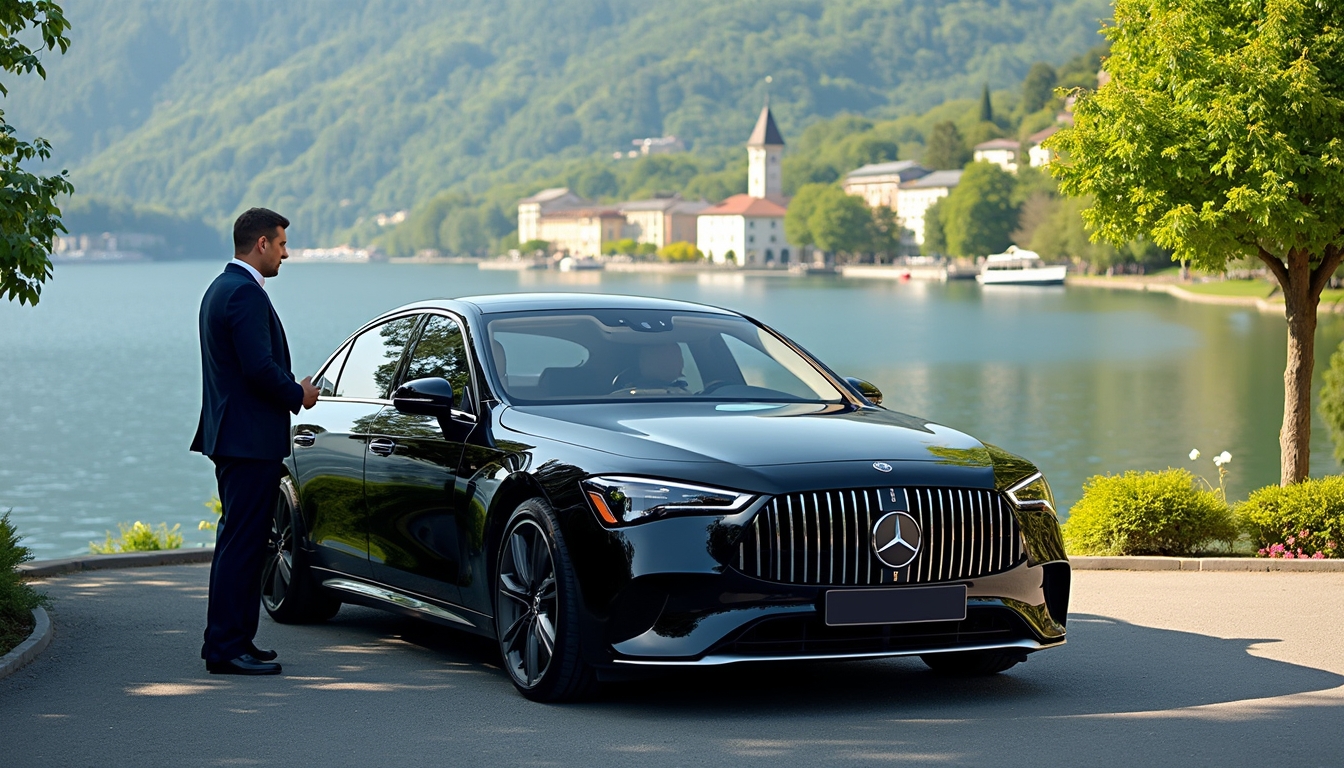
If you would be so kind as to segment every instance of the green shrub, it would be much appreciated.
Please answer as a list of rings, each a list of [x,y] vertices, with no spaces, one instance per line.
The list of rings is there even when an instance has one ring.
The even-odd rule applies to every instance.
[[[1067,548],[1074,555],[1190,555],[1212,541],[1235,541],[1237,530],[1230,508],[1215,492],[1199,487],[1197,478],[1185,469],[1169,469],[1159,472],[1127,472],[1122,475],[1094,476],[1085,482],[1081,499],[1072,509],[1063,530]]]
[[[119,524],[120,535],[115,537],[109,532],[104,544],[90,541],[90,552],[97,554],[110,554],[143,551],[155,551],[180,548],[185,538],[178,532],[181,525],[174,525],[170,530],[165,523],[160,523],[157,529],[136,520],[132,525]]]
[[[1246,501],[1237,506],[1236,515],[1242,528],[1253,540],[1261,556],[1289,558],[1344,558],[1344,504],[1344,477],[1333,476],[1319,479],[1309,479],[1289,487],[1269,486],[1253,492]]]
[[[6,513],[0,517],[0,655],[4,654],[26,639],[32,628],[31,610],[46,603],[46,598],[24,582],[15,569],[22,563],[32,559],[31,551],[19,544],[19,538]]]

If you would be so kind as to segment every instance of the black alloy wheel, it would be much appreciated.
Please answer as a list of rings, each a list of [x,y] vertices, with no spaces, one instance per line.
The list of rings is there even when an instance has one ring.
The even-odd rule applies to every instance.
[[[308,567],[307,556],[301,545],[301,524],[294,501],[292,489],[287,482],[282,482],[272,518],[272,529],[262,576],[262,602],[271,618],[280,623],[290,624],[315,623],[328,620],[338,612],[341,602],[330,593],[317,584]]]
[[[515,685],[524,696],[537,701],[557,701],[575,698],[591,691],[596,680],[592,670],[581,658],[578,628],[577,591],[573,571],[549,506],[537,498],[521,504],[511,517],[500,545],[495,579],[496,633],[504,665]]]
[[[951,677],[971,677],[992,675],[1005,671],[1026,659],[1025,653],[1008,650],[984,650],[940,653],[921,655],[921,660],[932,670],[938,674]]]

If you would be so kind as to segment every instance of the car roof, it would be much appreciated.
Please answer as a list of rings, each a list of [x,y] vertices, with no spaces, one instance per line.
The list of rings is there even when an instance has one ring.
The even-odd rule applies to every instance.
[[[456,299],[434,299],[407,304],[387,314],[413,309],[437,308],[451,310],[462,304],[470,305],[483,315],[526,311],[604,309],[639,309],[694,312],[733,315],[739,314],[719,307],[690,302],[650,297],[572,292],[562,293],[521,293],[469,296]]]

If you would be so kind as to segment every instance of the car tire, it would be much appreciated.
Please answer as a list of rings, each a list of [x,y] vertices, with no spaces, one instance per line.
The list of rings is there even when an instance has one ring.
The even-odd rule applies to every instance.
[[[305,536],[292,485],[287,480],[282,480],[272,520],[272,530],[262,574],[262,603],[271,619],[283,624],[302,624],[323,622],[333,617],[339,610],[341,603],[331,592],[318,584],[310,569],[308,552],[303,547]]]
[[[576,577],[553,511],[545,501],[534,498],[519,505],[509,518],[498,547],[494,580],[496,637],[506,671],[521,694],[534,701],[553,702],[582,698],[596,688],[595,670],[583,660],[579,623],[578,589]]]
[[[985,650],[941,653],[921,655],[921,660],[937,674],[948,676],[963,677],[990,676],[1002,672],[1025,660],[1025,654],[1008,651]]]

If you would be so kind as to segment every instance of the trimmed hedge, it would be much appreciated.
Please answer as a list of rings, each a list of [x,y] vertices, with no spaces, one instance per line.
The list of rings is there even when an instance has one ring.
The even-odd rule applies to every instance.
[[[0,517],[0,656],[26,639],[32,628],[31,610],[46,603],[46,598],[23,581],[15,569],[18,565],[32,559],[31,551],[19,544],[19,538],[7,513]]]
[[[1253,492],[1246,501],[1237,506],[1236,515],[1242,528],[1254,541],[1261,556],[1289,558],[1344,558],[1344,477],[1332,476],[1319,479],[1309,479],[1289,487],[1269,486]]]
[[[1098,475],[1084,482],[1082,499],[1071,510],[1063,531],[1068,552],[1080,555],[1153,555],[1176,556],[1193,554],[1213,541],[1233,542],[1238,532],[1231,510],[1217,493],[1200,487],[1195,476],[1185,469],[1168,469],[1160,472],[1126,472],[1122,475]]]

